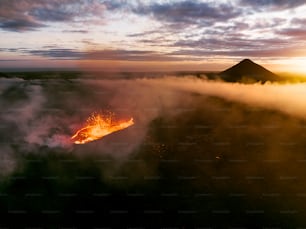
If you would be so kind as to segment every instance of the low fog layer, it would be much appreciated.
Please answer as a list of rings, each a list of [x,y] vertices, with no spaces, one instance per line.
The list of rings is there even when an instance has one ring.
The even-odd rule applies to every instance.
[[[171,90],[193,93],[198,93],[204,95],[220,97],[226,100],[244,103],[252,106],[256,106],[269,109],[274,109],[293,116],[301,118],[306,118],[306,83],[292,84],[274,84],[270,83],[262,84],[251,84],[231,83],[208,81],[204,81],[200,79],[190,78],[183,78],[167,77],[169,78],[150,80],[152,79],[145,79],[140,81],[148,85],[158,88],[162,91]]]

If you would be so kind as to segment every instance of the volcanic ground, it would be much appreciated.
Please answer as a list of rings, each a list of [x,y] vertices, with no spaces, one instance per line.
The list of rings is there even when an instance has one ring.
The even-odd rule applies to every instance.
[[[35,79],[1,78],[0,91],[1,117],[0,138],[1,142],[0,216],[0,227],[19,228],[103,228],[107,227],[144,228],[299,228],[305,227],[306,203],[306,137],[305,133],[306,123],[302,113],[284,112],[283,105],[278,102],[272,109],[264,99],[251,103],[231,99],[226,95],[218,96],[177,88],[156,86],[154,79],[112,79],[102,80],[89,78],[53,76],[52,79],[41,77]],[[92,112],[113,111],[118,118],[134,119],[134,125],[87,144],[76,145],[69,139]],[[197,85],[200,80],[189,76],[185,79]],[[266,85],[253,85],[261,90]],[[174,77],[172,82],[181,80]],[[231,83],[223,83],[232,87]]]

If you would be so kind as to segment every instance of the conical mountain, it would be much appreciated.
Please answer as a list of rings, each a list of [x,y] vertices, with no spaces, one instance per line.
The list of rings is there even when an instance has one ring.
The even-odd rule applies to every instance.
[[[275,74],[263,67],[255,63],[249,59],[245,59],[235,65],[220,73],[219,74],[223,80],[230,82],[248,82],[248,83],[261,81],[262,82],[271,81],[275,81],[279,80],[279,77]]]

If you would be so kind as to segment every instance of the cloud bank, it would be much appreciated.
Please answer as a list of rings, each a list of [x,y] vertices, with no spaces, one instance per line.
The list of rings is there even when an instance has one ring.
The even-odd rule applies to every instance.
[[[20,32],[29,30],[33,30],[37,28],[46,26],[46,22],[70,22],[79,19],[98,15],[102,14],[105,9],[105,5],[98,2],[100,1],[78,0],[50,0],[52,1],[44,0],[2,0],[0,3],[0,28],[7,30]]]
[[[181,90],[182,92],[197,93],[204,95],[219,97],[226,100],[243,103],[251,106],[255,106],[279,111],[289,115],[304,119],[306,118],[306,83],[296,84],[273,84],[267,83],[263,85],[261,84],[251,84],[229,83],[222,82],[204,81],[200,79],[170,78],[164,78],[166,79],[144,80],[147,84],[151,84],[157,87],[167,89]]]

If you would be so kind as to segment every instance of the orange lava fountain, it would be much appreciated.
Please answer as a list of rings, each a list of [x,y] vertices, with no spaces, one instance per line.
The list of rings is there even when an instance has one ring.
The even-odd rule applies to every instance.
[[[74,143],[75,144],[84,144],[101,138],[112,133],[126,128],[134,124],[133,118],[127,121],[114,121],[113,118],[113,114],[111,113],[107,115],[103,115],[98,113],[93,113],[87,120],[86,125],[82,128],[77,131],[71,138],[71,139]]]

